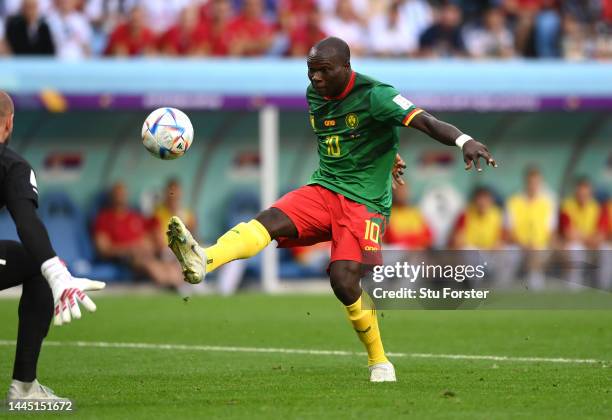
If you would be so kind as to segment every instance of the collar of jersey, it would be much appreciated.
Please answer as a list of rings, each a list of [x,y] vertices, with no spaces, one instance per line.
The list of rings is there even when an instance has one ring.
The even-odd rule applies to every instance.
[[[325,96],[324,99],[327,100],[339,100],[343,99],[350,93],[353,88],[355,83],[356,74],[355,70],[354,72],[353,70],[349,81],[343,92],[339,95],[335,97],[329,97]]]

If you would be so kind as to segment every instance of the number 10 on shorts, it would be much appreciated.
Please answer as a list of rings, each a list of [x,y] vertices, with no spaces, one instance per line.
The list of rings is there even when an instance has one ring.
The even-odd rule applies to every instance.
[[[364,239],[374,241],[372,242],[379,243],[380,233],[380,225],[377,223],[370,220],[365,220],[366,226]]]

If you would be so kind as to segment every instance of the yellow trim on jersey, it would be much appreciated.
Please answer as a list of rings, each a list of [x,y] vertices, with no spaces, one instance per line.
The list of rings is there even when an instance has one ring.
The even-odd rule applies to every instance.
[[[416,108],[411,111],[411,112],[407,114],[403,121],[403,125],[408,126],[409,126],[411,122],[414,118],[416,116],[422,112],[423,112],[423,110],[418,108]]]

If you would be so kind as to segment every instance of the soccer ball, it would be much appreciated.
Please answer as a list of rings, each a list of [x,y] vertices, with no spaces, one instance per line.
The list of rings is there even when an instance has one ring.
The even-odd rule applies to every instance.
[[[176,159],[184,155],[191,145],[193,141],[194,131],[190,120],[185,113],[175,108],[164,107],[154,110],[146,119],[142,128],[142,138],[145,148],[154,156],[160,159],[167,160]]]

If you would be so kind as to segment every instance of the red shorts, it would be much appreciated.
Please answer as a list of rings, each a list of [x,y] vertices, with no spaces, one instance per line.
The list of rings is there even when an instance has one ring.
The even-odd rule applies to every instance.
[[[306,185],[285,195],[272,205],[287,215],[297,228],[298,238],[277,238],[278,247],[309,246],[320,242],[331,241],[331,257],[330,262],[341,260],[350,260],[373,265],[382,263],[381,246],[381,241],[387,221],[385,216],[374,212],[370,212],[365,205],[353,201],[338,193],[329,190],[319,185]]]

